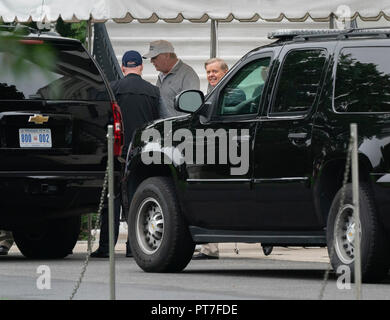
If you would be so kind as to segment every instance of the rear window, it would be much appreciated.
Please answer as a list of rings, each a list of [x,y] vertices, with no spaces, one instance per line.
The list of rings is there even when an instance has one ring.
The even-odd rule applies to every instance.
[[[101,100],[109,100],[109,96],[105,84],[99,71],[85,50],[80,44],[48,43],[45,41],[27,41],[19,43],[22,46],[28,46],[28,49],[33,49],[37,46],[44,46],[48,47],[49,53],[54,56],[55,63],[48,67],[44,67],[36,62],[38,60],[31,56],[24,54],[19,56],[13,51],[9,51],[3,46],[0,47],[0,100],[7,100]],[[39,52],[39,50],[28,50],[31,52]],[[20,52],[26,52],[22,47]],[[40,51],[45,55],[45,51]]]
[[[355,47],[353,48],[344,48],[340,53],[338,60],[334,96],[334,107],[337,112],[390,112],[390,47]]]

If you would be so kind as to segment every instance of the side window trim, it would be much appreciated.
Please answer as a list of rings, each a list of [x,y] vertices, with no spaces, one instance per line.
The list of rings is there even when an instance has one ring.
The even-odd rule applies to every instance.
[[[275,101],[275,96],[279,87],[281,75],[286,59],[291,52],[299,51],[321,50],[326,54],[326,59],[323,66],[321,71],[320,82],[320,87],[324,79],[324,74],[326,69],[329,62],[329,52],[328,48],[315,46],[315,47],[292,48],[285,53],[283,57],[283,60],[278,69],[273,71],[276,73],[275,78],[274,85],[270,94],[271,98],[269,101],[266,112],[266,119],[301,119],[305,118],[309,114],[310,114],[319,97],[320,93],[316,96],[310,109],[305,111],[291,112],[271,112],[271,110]]]
[[[240,65],[236,65],[231,69],[233,72],[229,74],[227,78],[223,80],[223,83],[219,86],[218,91],[213,93],[217,98],[213,102],[213,109],[211,115],[210,122],[232,122],[244,120],[253,119],[258,117],[261,111],[261,105],[264,98],[263,96],[259,103],[259,109],[257,113],[244,114],[232,115],[218,115],[217,112],[218,112],[219,100],[221,92],[233,77],[243,68],[249,64],[257,60],[268,58],[270,58],[270,62],[269,66],[270,68],[270,72],[272,72],[272,64],[275,58],[278,54],[278,52],[270,51],[266,51],[252,56]],[[269,81],[268,82],[269,77],[268,76],[264,84],[264,88],[263,93],[266,91]]]

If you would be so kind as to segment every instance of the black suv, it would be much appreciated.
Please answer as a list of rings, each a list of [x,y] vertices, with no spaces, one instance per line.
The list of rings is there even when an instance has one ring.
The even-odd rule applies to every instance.
[[[97,212],[107,163],[107,125],[114,124],[116,137],[115,142],[115,153],[120,154],[122,145],[121,114],[112,92],[98,65],[78,40],[42,34],[26,29],[21,34],[3,30],[0,39],[3,43],[0,50],[0,204],[0,229],[11,230],[18,248],[25,256],[34,258],[39,257],[60,258],[71,252],[77,240],[80,230],[80,214]],[[52,59],[53,65],[45,63],[45,57]],[[9,45],[4,45],[8,41]]]
[[[346,186],[344,204],[339,209],[350,134],[350,123],[357,123],[359,136],[359,174],[360,180],[362,255],[362,276],[365,281],[376,281],[387,275],[390,262],[389,238],[390,216],[390,29],[355,29],[346,31],[330,30],[299,30],[276,32],[270,36],[277,40],[272,44],[255,49],[243,57],[205,98],[200,91],[183,91],[175,100],[175,108],[192,114],[158,121],[136,132],[128,156],[126,180],[129,209],[129,234],[132,250],[139,266],[146,271],[169,272],[182,270],[191,260],[195,244],[214,242],[237,242],[260,243],[264,246],[327,246],[334,269],[343,264],[350,265],[353,271],[355,233],[350,178]]]

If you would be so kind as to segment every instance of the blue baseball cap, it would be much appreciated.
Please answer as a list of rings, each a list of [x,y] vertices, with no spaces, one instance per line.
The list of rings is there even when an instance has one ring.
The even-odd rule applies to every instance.
[[[136,67],[140,65],[142,65],[142,58],[139,52],[132,50],[127,52],[126,51],[122,58],[122,65],[125,67],[130,67],[128,68]]]

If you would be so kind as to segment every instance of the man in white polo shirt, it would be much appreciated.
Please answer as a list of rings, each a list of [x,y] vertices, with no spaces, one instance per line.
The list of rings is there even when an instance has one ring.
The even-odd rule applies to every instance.
[[[145,59],[150,58],[157,71],[160,71],[156,85],[156,86],[160,88],[160,93],[166,109],[166,112],[161,112],[169,116],[173,116],[182,114],[174,109],[174,99],[176,95],[185,90],[192,89],[200,90],[200,81],[198,76],[192,68],[177,57],[174,51],[174,48],[170,42],[165,40],[158,40],[150,43],[149,52],[142,56]]]

